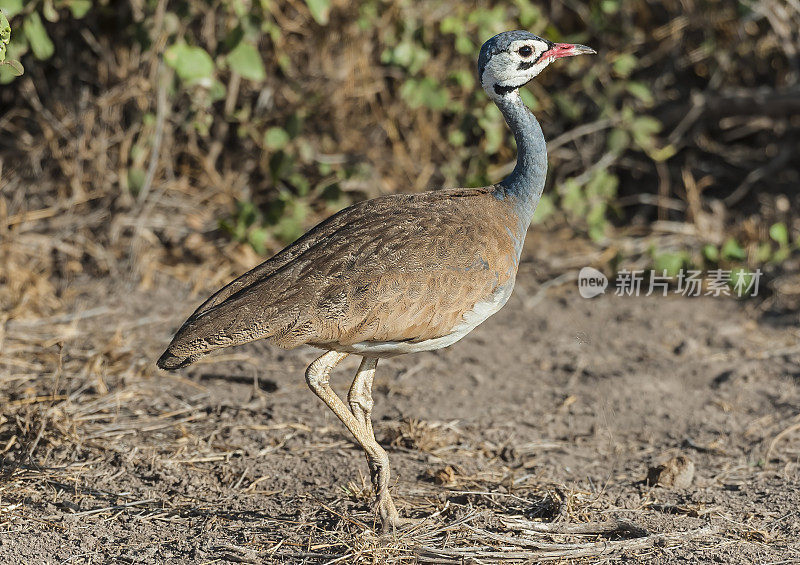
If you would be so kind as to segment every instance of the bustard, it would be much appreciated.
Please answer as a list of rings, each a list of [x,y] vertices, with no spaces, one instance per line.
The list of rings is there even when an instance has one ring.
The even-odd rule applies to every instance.
[[[522,101],[518,90],[559,57],[596,53],[586,46],[552,42],[525,31],[508,31],[491,38],[481,48],[478,61],[479,81],[492,101],[498,106],[515,137],[518,156],[514,171],[498,184],[481,188],[440,190],[416,194],[384,196],[355,204],[325,220],[282,251],[216,292],[187,319],[157,363],[160,368],[175,370],[216,349],[266,338],[285,349],[307,344],[325,350],[306,370],[307,385],[338,417],[365,451],[378,501],[376,507],[384,531],[402,522],[389,493],[390,472],[387,454],[374,437],[371,420],[373,379],[378,359],[408,353],[439,349],[455,343],[504,305],[512,292],[525,236],[545,184],[547,164],[546,143],[539,123]],[[330,371],[350,353],[363,357],[345,404],[328,384]]]

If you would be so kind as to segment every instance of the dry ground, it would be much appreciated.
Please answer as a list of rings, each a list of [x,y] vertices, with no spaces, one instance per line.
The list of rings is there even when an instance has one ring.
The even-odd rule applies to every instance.
[[[228,563],[382,563],[387,562],[478,563],[550,560],[601,562],[622,557],[644,562],[790,563],[800,561],[800,390],[797,314],[771,315],[756,303],[717,298],[580,298],[573,283],[541,287],[544,278],[531,261],[523,265],[516,292],[505,309],[451,349],[381,362],[376,379],[376,432],[393,462],[395,499],[403,515],[427,518],[416,527],[383,537],[376,535],[364,457],[337,420],[305,386],[302,371],[317,353],[309,348],[287,352],[260,344],[229,350],[173,375],[158,371],[153,363],[172,333],[203,297],[158,277],[149,292],[114,281],[80,281],[77,300],[60,316],[6,321],[0,385],[0,452],[0,563]],[[697,466],[693,483],[684,489],[645,484],[648,468],[681,453]],[[334,373],[334,386],[344,393],[357,364],[350,358]]]

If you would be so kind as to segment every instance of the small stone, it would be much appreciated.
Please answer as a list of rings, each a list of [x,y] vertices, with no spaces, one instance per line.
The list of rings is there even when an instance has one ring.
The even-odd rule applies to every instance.
[[[684,455],[679,455],[672,458],[665,463],[657,466],[649,468],[646,481],[648,485],[679,489],[688,488],[691,484],[693,480],[695,467],[693,461]]]

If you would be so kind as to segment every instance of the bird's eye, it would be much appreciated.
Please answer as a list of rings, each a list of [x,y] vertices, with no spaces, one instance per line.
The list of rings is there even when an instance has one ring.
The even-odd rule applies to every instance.
[[[519,55],[525,58],[529,57],[532,55],[533,51],[531,47],[526,45],[519,48],[518,51]]]

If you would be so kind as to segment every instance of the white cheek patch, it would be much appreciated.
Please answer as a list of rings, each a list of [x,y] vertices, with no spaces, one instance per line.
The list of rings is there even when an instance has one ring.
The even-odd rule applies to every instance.
[[[495,84],[501,84],[518,79],[520,75],[516,68],[516,62],[512,57],[510,53],[504,52],[493,56],[487,64],[482,77],[482,86],[485,88],[491,88]]]
[[[530,79],[534,78],[536,76],[555,59],[548,57],[539,60],[533,67],[526,71]]]
[[[488,91],[493,91],[495,84],[504,87],[520,87],[539,74],[553,59],[549,57],[537,60],[543,53],[549,49],[549,45],[543,41],[533,40],[521,40],[510,43],[509,51],[496,54],[488,62],[481,78],[482,87]],[[530,57],[524,58],[517,52],[519,48],[526,45],[533,48],[533,53]],[[520,68],[520,64],[538,62],[527,68]]]

